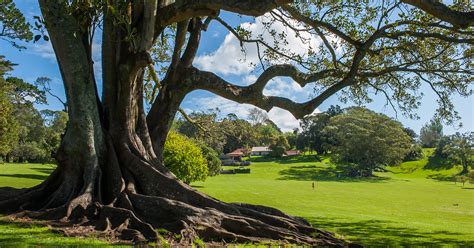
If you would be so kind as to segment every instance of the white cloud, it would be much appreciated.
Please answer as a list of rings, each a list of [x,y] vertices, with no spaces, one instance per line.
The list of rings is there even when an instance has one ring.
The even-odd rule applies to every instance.
[[[252,74],[249,74],[242,78],[242,84],[246,86],[247,86],[256,82],[257,78],[257,76]]]
[[[240,118],[247,119],[248,115],[250,109],[255,108],[255,106],[247,104],[240,104],[218,96],[212,96],[210,97],[205,97],[196,99],[192,99],[194,104],[193,109],[201,109],[199,110],[208,109],[212,109],[219,108],[223,116],[232,113],[236,114]],[[291,131],[296,128],[299,128],[299,121],[289,112],[280,108],[273,107],[268,113],[269,118],[284,132]],[[312,113],[320,113],[319,109],[317,109]]]
[[[304,87],[302,87],[297,83],[293,80],[288,78],[275,78],[270,80],[264,89],[263,94],[269,96],[278,96],[285,97],[297,102],[308,99],[313,91],[314,84],[308,84]]]
[[[57,62],[54,50],[52,46],[51,42],[41,41],[31,45],[31,53],[41,57],[42,58],[46,59],[53,63],[57,63]],[[94,41],[94,43],[92,43],[92,54],[94,65],[94,69],[96,77],[96,78],[100,79],[102,74],[101,59],[101,43],[98,41]]]
[[[199,56],[195,60],[195,64],[198,68],[226,75],[242,75],[250,72],[254,69],[254,65],[259,63],[256,44],[252,43],[245,43],[244,46],[245,53],[244,54],[238,40],[233,34],[228,33],[223,42],[214,52]],[[275,40],[269,32],[265,30],[265,23],[269,21],[271,17],[267,14],[256,18],[254,23],[244,23],[240,26],[254,34],[252,38],[259,36],[272,46],[278,42],[280,47],[291,52],[302,56],[306,55],[309,48],[316,50],[321,42],[319,38],[307,32],[301,32],[298,34],[305,39],[308,39],[308,42],[303,42],[301,38],[297,37],[294,31],[286,27],[280,22],[276,22],[272,24],[270,29],[275,30],[277,34],[286,33],[285,43],[281,40]],[[292,23],[295,27],[299,27],[297,23]]]
[[[32,52],[32,53],[46,59],[50,60],[50,62],[56,62],[56,57],[51,43],[49,42],[39,42],[32,45],[31,44]]]

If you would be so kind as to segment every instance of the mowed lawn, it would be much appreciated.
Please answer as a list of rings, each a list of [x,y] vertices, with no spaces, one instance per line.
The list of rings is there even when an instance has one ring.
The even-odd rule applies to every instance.
[[[354,179],[338,177],[328,159],[318,163],[314,156],[301,156],[273,161],[263,158],[253,158],[250,174],[220,175],[192,185],[197,189],[221,200],[232,202],[244,202],[275,207],[293,215],[301,216],[309,220],[314,226],[336,232],[348,239],[368,246],[409,245],[436,246],[440,245],[457,246],[474,246],[474,185],[454,183],[450,178],[459,168],[450,168],[437,161],[424,160],[404,163],[401,167],[387,168],[393,172],[376,173],[377,177],[369,179]],[[50,165],[22,164],[0,165],[0,186],[30,187],[44,180],[54,167]],[[48,242],[38,243],[42,236],[30,232],[38,229],[24,229],[16,236],[17,240],[24,234],[24,243],[33,244],[48,244]],[[0,245],[11,237],[13,224],[0,223]],[[88,245],[94,244],[90,240],[78,241],[64,238],[63,244]],[[41,228],[43,235],[52,235]],[[315,181],[315,190],[311,187]],[[10,230],[10,235],[3,233]],[[54,235],[53,240],[59,237]]]
[[[272,162],[259,158],[251,166],[251,174],[220,175],[206,180],[206,182],[192,184],[199,190],[219,199],[230,202],[243,202],[273,206],[290,214],[304,217],[316,227],[334,231],[348,239],[369,246],[390,245],[411,245],[432,246],[436,245],[467,246],[474,247],[474,185],[455,184],[450,178],[459,168],[443,168],[442,164],[434,164],[427,159],[405,163],[400,167],[388,169],[394,172],[376,173],[377,178],[363,179],[337,178],[327,159],[317,163],[312,155]],[[315,181],[315,190],[311,188]]]

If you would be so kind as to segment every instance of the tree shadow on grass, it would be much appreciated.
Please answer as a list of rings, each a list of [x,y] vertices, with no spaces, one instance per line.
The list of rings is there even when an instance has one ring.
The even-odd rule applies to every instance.
[[[320,162],[324,159],[323,158],[317,155],[300,155],[296,156],[289,156],[278,158],[266,156],[249,157],[248,161],[253,162],[273,162],[281,164],[306,163],[304,162]]]
[[[432,174],[427,176],[428,179],[431,179],[439,181],[450,181],[454,183],[454,181],[455,177],[451,175],[447,175],[439,173],[435,174]]]
[[[351,177],[345,176],[340,172],[330,167],[324,167],[313,165],[306,165],[304,166],[292,166],[288,169],[282,170],[278,173],[283,177],[278,178],[278,180],[286,180],[309,181],[327,181],[350,182],[381,182],[389,180],[391,178],[374,176],[370,177]]]
[[[0,174],[0,177],[9,177],[14,178],[31,179],[40,180],[44,180],[50,175],[32,174]]]
[[[437,170],[435,171],[443,170],[447,170],[453,168],[454,164],[452,162],[445,158],[441,158],[436,156],[431,156],[428,158],[428,162],[424,167],[425,170]]]
[[[57,167],[34,167],[36,168],[32,168],[30,169],[41,173],[48,174],[48,175],[52,173],[55,169]]]
[[[474,244],[474,238],[471,240],[460,240],[459,236],[466,235],[458,232],[442,231],[426,232],[422,230],[408,227],[396,227],[392,226],[392,222],[377,220],[356,221],[352,222],[347,220],[330,218],[320,218],[306,218],[314,227],[325,229],[329,229],[345,236],[351,236],[348,240],[362,244],[368,247],[412,246],[437,246],[452,245],[458,247],[472,247]]]

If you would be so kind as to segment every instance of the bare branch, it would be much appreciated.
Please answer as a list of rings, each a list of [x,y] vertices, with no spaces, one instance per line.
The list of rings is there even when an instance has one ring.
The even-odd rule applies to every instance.
[[[196,127],[204,132],[208,132],[208,130],[203,127],[200,123],[193,119],[181,108],[179,108],[178,111],[187,121]]]

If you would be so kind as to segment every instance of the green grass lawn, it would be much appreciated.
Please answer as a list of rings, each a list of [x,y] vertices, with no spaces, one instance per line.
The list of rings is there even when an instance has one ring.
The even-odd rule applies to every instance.
[[[423,160],[404,163],[400,167],[388,168],[392,172],[376,173],[377,177],[368,179],[354,179],[338,177],[328,160],[317,162],[313,156],[301,156],[295,158],[270,161],[264,158],[254,158],[250,174],[220,175],[216,177],[208,178],[206,182],[193,184],[197,189],[224,201],[249,203],[273,206],[291,214],[304,217],[317,227],[334,231],[348,239],[370,246],[407,245],[437,246],[441,245],[460,246],[474,246],[474,185],[467,184],[463,187],[448,179],[460,168],[445,165],[439,161]],[[0,186],[29,187],[41,182],[54,168],[50,165],[39,165],[29,164],[21,165],[9,164],[0,166]],[[43,230],[46,235],[54,235],[42,229],[22,229],[21,234],[32,238],[25,238],[24,243],[32,244],[44,238],[34,230]],[[17,230],[14,225],[0,222],[0,245],[10,236],[4,234],[4,230]],[[75,241],[67,241],[79,245],[90,240]],[[312,190],[312,181],[317,186]]]
[[[455,185],[453,181],[448,180],[459,168],[440,168],[428,163],[428,159],[404,163],[401,167],[389,168],[394,173],[376,173],[377,178],[361,179],[338,178],[327,161],[317,162],[309,156],[271,162],[261,158],[251,165],[251,174],[222,175],[209,179],[205,182],[193,184],[200,190],[222,200],[232,202],[245,202],[273,206],[291,214],[304,217],[317,227],[337,232],[348,239],[370,246],[387,245],[429,245],[474,246],[474,185],[466,184],[464,188],[459,183]],[[312,182],[316,183],[316,189],[312,190]]]

